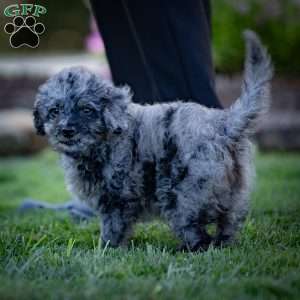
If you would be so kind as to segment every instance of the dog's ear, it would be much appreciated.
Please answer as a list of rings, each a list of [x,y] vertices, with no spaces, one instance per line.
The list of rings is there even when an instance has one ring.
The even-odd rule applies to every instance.
[[[104,114],[104,118],[108,132],[119,135],[127,131],[128,127],[128,118],[129,116],[127,112],[126,112],[128,105],[131,101],[132,96],[130,88],[126,86],[121,87],[109,87],[107,91],[108,98]]]
[[[131,101],[133,95],[131,90],[129,86],[125,85],[123,86],[118,87],[114,86],[109,86],[106,91],[109,102],[113,104],[117,104],[121,106],[127,106]]]
[[[105,109],[104,116],[104,120],[107,128],[110,133],[114,134],[119,135],[127,131],[128,127],[128,116],[126,112],[122,112],[120,107],[116,105],[114,105],[110,107]]]
[[[34,125],[36,129],[38,135],[44,135],[46,134],[44,128],[44,123],[40,115],[39,109],[37,104],[35,104],[33,111],[33,115]]]

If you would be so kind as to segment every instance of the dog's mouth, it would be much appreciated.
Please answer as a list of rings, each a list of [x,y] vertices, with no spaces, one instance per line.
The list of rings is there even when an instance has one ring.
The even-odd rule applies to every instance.
[[[79,138],[59,138],[58,140],[57,138],[55,145],[64,150],[67,149],[72,148],[77,145],[79,144],[80,140]]]
[[[68,146],[72,146],[78,143],[80,141],[78,140],[60,140],[59,143],[60,144]]]
[[[82,136],[78,135],[68,138],[61,136],[54,136],[50,137],[50,143],[56,151],[64,153],[68,153],[83,152],[87,150],[88,148],[94,144],[87,134]]]

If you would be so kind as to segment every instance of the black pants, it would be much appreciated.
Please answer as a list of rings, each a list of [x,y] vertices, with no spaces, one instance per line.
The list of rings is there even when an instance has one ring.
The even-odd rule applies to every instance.
[[[209,0],[118,0],[92,0],[92,6],[105,46],[108,59],[111,69],[113,79],[116,84],[128,84],[133,89],[135,102],[144,103],[173,101],[177,99],[188,101],[194,101],[210,107],[220,107],[214,88],[214,77],[211,54],[210,27],[210,6]]]

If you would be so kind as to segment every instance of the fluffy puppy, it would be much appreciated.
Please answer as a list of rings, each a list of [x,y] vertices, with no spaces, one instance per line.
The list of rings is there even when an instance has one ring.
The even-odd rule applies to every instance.
[[[240,98],[229,108],[223,110],[207,108],[195,103],[179,101],[164,104],[140,105],[132,102],[129,87],[116,87],[83,68],[75,67],[66,69],[51,78],[39,89],[34,110],[34,122],[39,134],[46,135],[54,149],[61,154],[62,165],[65,171],[67,185],[72,194],[78,199],[85,202],[97,212],[101,218],[101,238],[103,243],[115,247],[124,243],[134,224],[145,214],[160,216],[166,221],[182,243],[182,248],[192,251],[205,250],[212,243],[219,245],[230,243],[247,215],[252,164],[250,136],[254,131],[259,118],[269,107],[270,80],[272,76],[272,69],[269,56],[254,33],[247,30],[245,34],[247,52],[246,56],[244,81]],[[209,235],[206,226],[211,223],[216,224],[217,230],[214,236]]]

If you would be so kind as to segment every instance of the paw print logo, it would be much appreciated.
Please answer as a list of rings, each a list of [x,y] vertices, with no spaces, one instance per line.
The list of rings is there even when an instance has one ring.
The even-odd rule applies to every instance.
[[[27,46],[31,48],[37,48],[39,44],[40,40],[39,35],[43,34],[45,30],[45,26],[41,23],[37,23],[35,18],[32,16],[27,16],[25,19],[21,16],[16,16],[11,23],[7,23],[4,28],[4,31],[8,34],[10,34],[10,43],[13,48],[19,48],[23,46]]]

